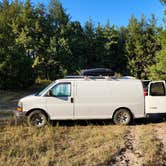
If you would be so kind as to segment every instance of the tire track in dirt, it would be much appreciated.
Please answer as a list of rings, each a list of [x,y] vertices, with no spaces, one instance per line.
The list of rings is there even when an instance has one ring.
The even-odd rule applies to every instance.
[[[160,142],[161,143],[160,148],[160,152],[162,156],[163,164],[164,165],[166,165],[166,124],[164,123],[160,123],[162,124],[157,124],[153,126],[154,132],[155,132],[156,140],[157,138]]]
[[[110,164],[108,165],[111,166],[141,166],[143,164],[142,161],[142,157],[138,151],[136,153],[134,145],[135,143],[135,126],[129,126],[126,134],[124,137],[125,141],[125,148],[121,150],[119,154],[113,158]]]

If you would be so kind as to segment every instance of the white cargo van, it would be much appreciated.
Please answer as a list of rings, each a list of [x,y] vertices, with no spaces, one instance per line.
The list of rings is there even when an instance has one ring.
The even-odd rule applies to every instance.
[[[162,107],[160,112],[164,112],[163,105],[166,100],[165,93],[165,86],[164,82],[153,82],[148,86],[151,86],[149,93],[149,96],[146,97],[147,107],[145,104],[145,94],[143,86],[141,81],[136,79],[112,79],[109,77],[105,78],[89,77],[69,77],[69,78],[57,80],[40,92],[34,95],[28,96],[21,99],[18,103],[18,107],[16,113],[16,117],[24,117],[24,116],[28,118],[28,123],[35,126],[40,127],[46,124],[48,120],[65,120],[98,119],[113,119],[115,124],[128,124],[132,119],[145,117],[147,113],[155,113],[159,109],[158,104]],[[160,94],[160,97],[155,96]],[[161,91],[161,87],[163,88]]]

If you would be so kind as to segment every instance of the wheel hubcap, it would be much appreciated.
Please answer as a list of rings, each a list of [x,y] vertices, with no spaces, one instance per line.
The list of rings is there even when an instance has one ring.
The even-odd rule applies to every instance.
[[[33,115],[33,117],[31,119],[32,126],[33,125],[39,127],[43,126],[45,123],[45,117],[41,114],[37,114]]]
[[[128,118],[129,118],[127,113],[123,112],[120,112],[117,118],[117,119],[121,124],[125,124],[128,120]]]

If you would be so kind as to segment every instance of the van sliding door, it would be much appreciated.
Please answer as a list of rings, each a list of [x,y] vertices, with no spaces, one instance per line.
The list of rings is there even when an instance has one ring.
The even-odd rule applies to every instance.
[[[75,119],[101,119],[110,118],[112,117],[112,113],[114,109],[114,106],[111,101],[113,100],[112,97],[111,84],[112,83],[104,80],[100,81],[94,81],[96,80],[92,81],[77,81],[75,93],[74,111],[74,115]]]

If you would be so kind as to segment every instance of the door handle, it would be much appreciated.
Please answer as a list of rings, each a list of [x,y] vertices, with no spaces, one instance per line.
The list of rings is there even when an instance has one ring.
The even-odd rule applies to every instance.
[[[74,104],[74,98],[72,97],[70,99],[72,104],[73,102]]]

